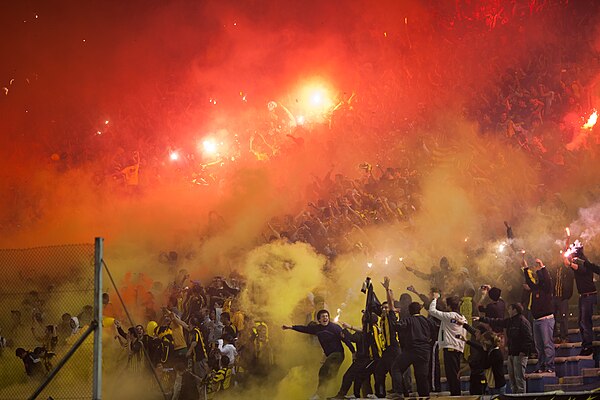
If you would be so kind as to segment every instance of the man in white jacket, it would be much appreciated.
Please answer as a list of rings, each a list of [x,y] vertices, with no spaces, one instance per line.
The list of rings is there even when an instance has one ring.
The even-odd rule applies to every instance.
[[[428,310],[430,315],[440,320],[441,324],[438,336],[439,347],[443,350],[444,365],[448,384],[452,397],[461,395],[460,379],[459,375],[460,367],[460,362],[463,355],[464,347],[464,342],[458,338],[467,334],[462,324],[467,323],[467,319],[458,312],[460,305],[459,298],[455,296],[447,298],[446,302],[451,311],[449,312],[443,312],[436,309],[437,304],[440,294],[434,292],[432,301]]]

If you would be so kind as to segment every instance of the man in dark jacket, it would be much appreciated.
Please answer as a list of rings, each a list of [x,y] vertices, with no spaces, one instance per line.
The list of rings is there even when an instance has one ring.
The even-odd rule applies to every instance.
[[[531,311],[533,319],[533,332],[538,358],[536,373],[554,373],[554,368],[555,349],[553,341],[553,337],[555,322],[552,305],[553,287],[549,272],[540,258],[535,260],[535,277],[530,272],[525,258],[523,261],[523,269],[526,283],[531,289],[532,294],[531,305]]]
[[[396,359],[392,367],[392,377],[396,374],[404,374],[412,364],[413,368],[419,396],[428,397],[431,391],[431,387],[429,377],[429,369],[431,354],[431,344],[435,341],[437,333],[435,323],[421,314],[421,304],[417,302],[411,302],[408,307],[409,315],[395,322],[394,330],[403,338],[402,351]],[[390,288],[390,279],[386,276],[383,283],[386,293],[387,300],[391,307],[390,312],[396,312],[395,305],[393,296],[393,292]],[[404,386],[405,398],[409,389]],[[396,397],[401,397],[399,392],[395,392]]]
[[[474,395],[484,395],[487,384],[485,373],[486,354],[479,351],[471,351],[467,360],[470,368],[469,394]],[[470,341],[463,337],[460,338],[472,347],[481,346],[481,338],[484,333],[489,331],[488,325],[480,324],[475,328],[466,323],[463,326],[471,336]]]
[[[324,393],[327,382],[335,377],[344,359],[344,351],[342,342],[349,348],[352,353],[355,353],[355,348],[348,338],[344,338],[342,334],[342,328],[335,323],[330,323],[330,313],[326,310],[320,310],[317,314],[317,319],[318,323],[312,323],[308,325],[295,325],[291,326],[283,325],[281,329],[286,330],[291,329],[298,332],[315,335],[318,339],[326,358],[319,371],[319,380],[316,394],[311,398],[317,400],[325,397]]]
[[[376,313],[371,313],[368,319],[367,314],[363,314],[362,323],[362,328],[356,328],[348,324],[342,323],[344,329],[342,332],[343,337],[348,338],[351,342],[356,343],[357,349],[352,363],[346,372],[344,373],[339,392],[336,396],[327,399],[330,400],[344,399],[349,389],[353,384],[354,394],[356,398],[361,398],[361,388],[366,396],[372,394],[370,378],[381,355],[382,350],[379,341],[374,337],[379,336],[378,320],[379,318]],[[365,327],[368,329],[366,334],[362,331]]]
[[[506,332],[508,348],[508,367],[509,377],[511,384],[512,393],[525,393],[526,388],[525,381],[525,371],[527,364],[529,353],[533,347],[532,326],[523,314],[523,306],[519,303],[509,304],[508,311],[510,317],[505,319],[500,319],[483,317],[479,319],[480,322],[487,323],[493,327],[506,328]]]
[[[568,308],[569,308],[568,303],[573,294],[574,276],[573,270],[570,268],[565,268],[561,263],[551,270],[551,275],[554,285],[553,309],[555,320],[558,325],[559,329],[555,329],[554,334],[555,342],[564,343],[568,342],[568,319],[569,315]]]
[[[592,342],[593,340],[593,331],[592,318],[594,307],[597,303],[597,291],[593,281],[593,273],[600,274],[600,267],[590,262],[583,254],[583,250],[581,247],[573,257],[566,257],[564,263],[572,269],[573,269],[577,288],[579,293],[579,326],[582,339],[582,349],[580,353],[581,356],[587,356],[593,354]]]
[[[480,313],[484,313],[487,318],[504,318],[505,314],[505,301],[501,297],[501,289],[495,287],[491,287],[484,285],[481,289],[482,294],[481,299],[478,305],[478,310]],[[486,306],[481,305],[481,302],[486,296],[489,297],[490,301]],[[502,328],[496,327],[492,327],[493,332],[500,334],[503,332]]]

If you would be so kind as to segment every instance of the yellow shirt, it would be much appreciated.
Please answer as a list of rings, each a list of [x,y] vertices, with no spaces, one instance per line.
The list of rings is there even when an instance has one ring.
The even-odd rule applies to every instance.
[[[183,331],[183,327],[174,322],[171,322],[170,328],[171,327],[174,345],[174,350],[179,350],[183,348],[187,348],[187,346]]]

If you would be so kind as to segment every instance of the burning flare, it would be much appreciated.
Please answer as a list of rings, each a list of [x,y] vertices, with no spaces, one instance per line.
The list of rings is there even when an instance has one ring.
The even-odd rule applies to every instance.
[[[590,116],[587,121],[582,127],[582,129],[585,129],[592,130],[596,123],[598,118],[598,114],[596,110],[594,110],[592,114]]]
[[[333,321],[336,323],[340,322],[339,321],[340,316],[341,312],[341,309],[339,308],[337,308],[336,316]]]

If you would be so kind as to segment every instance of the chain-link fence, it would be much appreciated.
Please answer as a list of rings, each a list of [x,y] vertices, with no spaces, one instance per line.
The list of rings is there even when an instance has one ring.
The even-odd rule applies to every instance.
[[[0,399],[28,399],[45,379],[51,369],[63,358],[92,322],[94,317],[94,244],[82,244],[22,249],[0,250],[0,266],[2,274],[0,289],[0,324],[1,328],[0,379]],[[46,388],[39,395],[38,399],[92,399],[93,371],[93,335],[90,335],[77,350]]]

